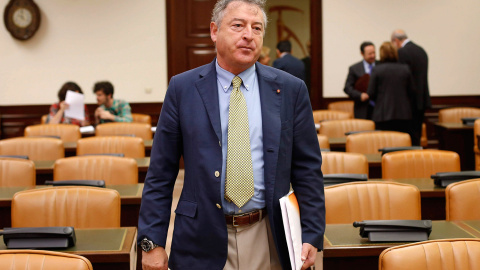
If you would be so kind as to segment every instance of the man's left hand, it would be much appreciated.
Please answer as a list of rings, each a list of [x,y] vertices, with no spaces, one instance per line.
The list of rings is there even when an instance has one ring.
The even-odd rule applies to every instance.
[[[302,261],[304,262],[301,269],[303,270],[307,269],[313,265],[314,265],[316,256],[318,249],[310,244],[308,243],[303,243],[301,257]]]
[[[101,111],[99,115],[100,119],[108,120],[112,120],[113,122],[115,116],[108,111],[104,110],[102,111]]]

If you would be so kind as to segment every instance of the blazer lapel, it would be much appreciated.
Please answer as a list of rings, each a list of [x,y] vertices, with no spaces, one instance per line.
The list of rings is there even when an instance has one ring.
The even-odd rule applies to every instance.
[[[264,163],[264,178],[266,190],[268,194],[267,198],[273,198],[273,194],[279,149],[281,133],[281,119],[280,114],[282,98],[281,88],[275,80],[277,76],[261,65],[256,64],[261,102],[263,133]]]
[[[200,72],[200,79],[196,81],[195,85],[202,99],[208,115],[212,126],[220,142],[221,140],[221,125],[219,108],[219,104],[216,73],[215,68],[215,60],[208,65]]]

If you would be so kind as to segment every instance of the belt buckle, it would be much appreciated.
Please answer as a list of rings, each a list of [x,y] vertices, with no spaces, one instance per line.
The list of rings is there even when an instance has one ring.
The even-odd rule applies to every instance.
[[[238,227],[241,225],[237,224],[236,223],[236,218],[238,217],[242,217],[246,215],[247,214],[242,214],[240,215],[232,215],[232,226],[234,227]]]

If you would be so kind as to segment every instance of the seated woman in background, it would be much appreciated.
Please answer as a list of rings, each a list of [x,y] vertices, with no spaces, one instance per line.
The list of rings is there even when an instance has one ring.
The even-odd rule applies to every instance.
[[[65,117],[64,116],[64,111],[68,108],[68,104],[65,101],[66,94],[68,90],[83,94],[82,90],[76,83],[72,82],[66,82],[61,88],[58,93],[59,102],[51,105],[49,114],[46,123],[49,124],[55,124],[62,123],[73,124],[83,126],[89,125],[89,116],[86,104],[84,110],[84,115],[85,119],[81,120]]]
[[[269,52],[270,54],[270,48],[265,46],[263,46],[261,50],[260,56],[259,57],[258,62],[264,65],[269,65],[270,59]]]
[[[414,103],[414,89],[413,78],[407,65],[398,63],[398,55],[397,51],[393,46],[391,42],[384,42],[380,48],[380,64],[373,69],[369,83],[367,92],[369,99],[375,102],[375,106],[373,110],[372,119],[375,123],[376,129],[383,130],[398,131],[411,134],[410,122],[412,118],[412,107]]]

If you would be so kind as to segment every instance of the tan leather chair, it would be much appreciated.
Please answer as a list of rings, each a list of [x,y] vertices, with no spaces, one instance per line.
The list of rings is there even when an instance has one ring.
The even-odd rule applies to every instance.
[[[139,137],[145,140],[151,140],[152,136],[151,125],[144,123],[123,123],[117,122],[115,123],[106,123],[97,125],[95,131],[96,136],[111,136],[134,135],[135,137]]]
[[[326,135],[318,134],[317,135],[318,140],[320,148],[321,149],[330,149],[330,146],[328,138]]]
[[[17,137],[8,139],[0,140],[0,155],[24,155],[28,156],[30,160],[55,160],[61,158],[63,158],[65,154],[63,142],[62,140],[54,138],[28,137]]]
[[[413,178],[429,178],[438,172],[456,172],[460,171],[460,157],[456,152],[443,150],[408,150],[404,151],[391,152],[382,156],[382,178],[385,179]]]
[[[314,110],[313,113],[314,123],[318,123],[325,120],[334,120],[347,119],[351,119],[352,117],[349,113],[341,111],[331,110]]]
[[[44,114],[46,115],[42,115],[41,120],[41,124],[46,124],[47,123],[48,115],[49,114]]]
[[[472,179],[453,183],[448,185],[445,191],[446,195],[446,220],[480,220],[480,179]]]
[[[17,186],[22,187],[31,186],[35,186],[36,182],[36,176],[35,165],[33,161],[16,158],[0,158],[0,187],[12,187]]]
[[[427,134],[426,125],[424,122],[422,125],[422,131],[420,141],[420,146],[422,146],[424,148],[428,147],[428,141]]]
[[[118,136],[94,136],[96,137],[85,138],[78,140],[77,145],[77,154],[78,156],[90,154],[100,154],[119,153],[124,154],[125,157],[137,158],[141,158],[145,157],[145,147],[142,139],[138,137]]]
[[[107,185],[130,184],[138,184],[138,166],[136,161],[132,158],[108,156],[78,156],[76,157],[70,157],[56,160],[54,167],[54,181],[65,180],[104,180]]]
[[[326,135],[330,138],[334,138],[345,137],[345,133],[355,131],[367,131],[371,130],[371,131],[375,130],[375,124],[372,120],[356,119],[348,119],[344,120],[337,120],[323,121],[320,125],[319,133]]]
[[[137,123],[144,123],[152,125],[151,124],[151,116],[147,114],[132,113],[132,122]]]
[[[480,269],[480,239],[443,239],[441,240],[435,240],[396,246],[384,250],[379,257],[379,270],[419,270],[442,269],[447,269],[452,270],[456,269],[467,270],[476,270]]]
[[[368,161],[365,155],[357,153],[333,152],[322,152],[322,167],[321,167],[323,174],[337,174],[341,173],[362,174],[368,174]]]
[[[480,136],[480,119],[479,119],[474,122],[474,148],[475,158],[476,170],[480,170],[480,151],[479,147],[478,138],[477,136]]]
[[[350,100],[346,100],[348,101],[338,101],[329,103],[327,109],[330,110],[343,111],[349,113],[353,119],[354,113],[354,101]]]
[[[409,134],[400,132],[390,131],[377,131],[373,132],[367,132],[355,134],[348,135],[346,139],[346,152],[352,152],[366,154],[374,154],[379,153],[378,149],[389,147],[394,147],[411,146],[411,139]]]
[[[406,184],[390,182],[379,182],[369,181],[367,182],[354,182],[329,186],[325,187],[326,224],[350,224],[355,221],[370,220],[391,220],[402,219],[421,220],[421,213],[420,190],[415,186]]]
[[[64,269],[73,270],[93,270],[91,262],[86,258],[82,256],[66,253],[41,250],[0,250],[0,264],[2,269],[17,270],[23,270],[27,269],[34,270],[66,270]]]
[[[76,228],[99,228],[120,227],[120,194],[115,190],[103,188],[87,187],[79,187],[69,186],[67,187],[56,187],[35,189],[17,192],[13,197],[11,210],[12,220],[12,227],[38,227],[61,226],[72,226]]]
[[[462,122],[461,118],[470,117],[480,117],[480,108],[464,107],[454,107],[456,108],[452,108],[442,109],[438,111],[439,121],[441,123],[462,123]]]
[[[80,129],[78,125],[68,124],[41,124],[39,125],[35,125],[29,126],[25,128],[24,133],[25,137],[40,136],[58,136],[62,141],[67,142],[75,142],[81,138]]]

